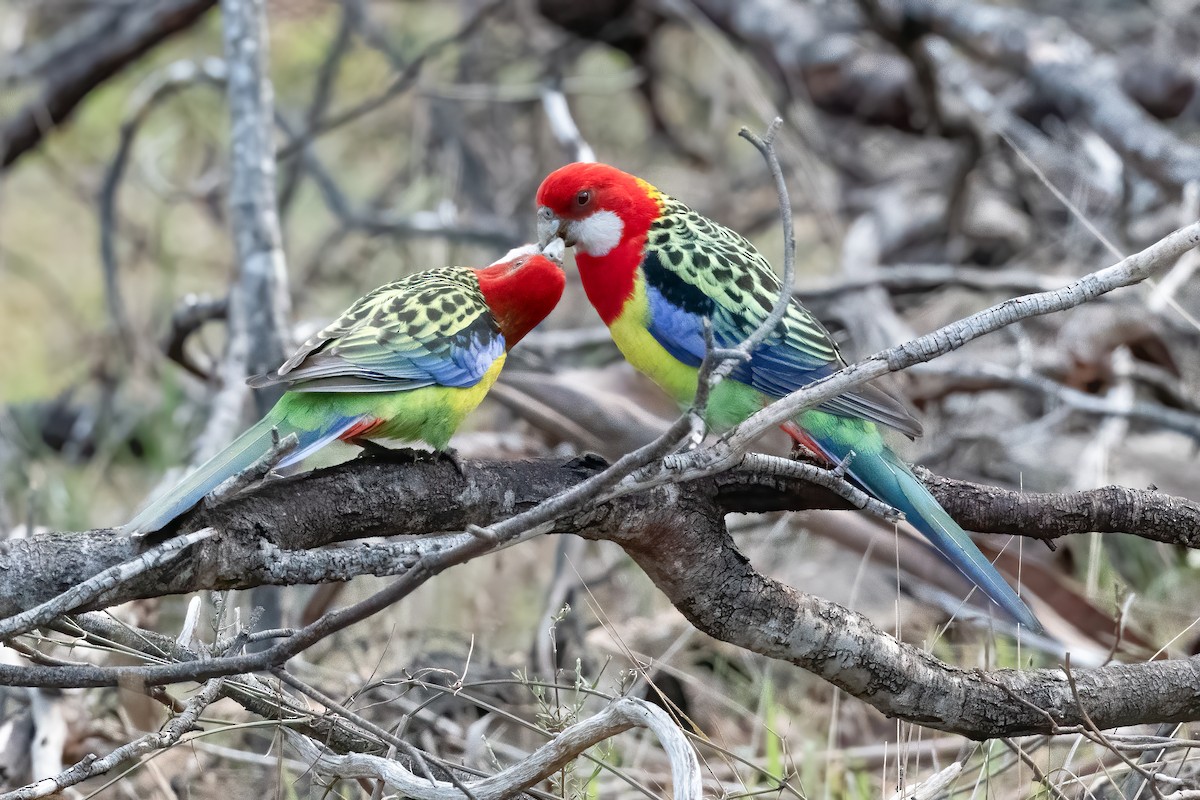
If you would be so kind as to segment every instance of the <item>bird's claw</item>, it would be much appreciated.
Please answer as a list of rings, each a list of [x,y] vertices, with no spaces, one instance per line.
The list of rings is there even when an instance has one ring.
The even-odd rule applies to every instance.
[[[570,470],[586,472],[598,472],[610,466],[610,462],[602,456],[591,451],[587,451],[576,455],[562,463],[562,467]]]
[[[693,451],[699,448],[702,444],[708,432],[702,427],[694,427],[682,441],[675,451],[677,453],[685,453]]]
[[[790,460],[815,464],[824,468],[831,466],[831,462],[820,454],[815,452],[808,447],[798,442],[793,442],[789,455]]]
[[[460,457],[456,449],[448,447],[443,450],[436,450],[431,452],[435,460],[444,460],[449,462],[453,467],[460,477],[465,478],[464,463]]]
[[[414,463],[419,459],[419,451],[411,448],[393,448],[382,445],[370,439],[356,439],[348,441],[362,449],[357,458],[376,458],[399,464]]]
[[[465,477],[462,463],[456,451],[452,448],[431,451],[412,448],[390,448],[368,439],[357,439],[352,442],[363,450],[358,458],[377,458],[391,463],[412,465],[422,462],[434,462],[442,460],[448,461],[460,476]]]

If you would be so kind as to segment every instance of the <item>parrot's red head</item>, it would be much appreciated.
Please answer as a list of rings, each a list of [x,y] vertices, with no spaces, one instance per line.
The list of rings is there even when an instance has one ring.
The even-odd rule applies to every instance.
[[[660,211],[655,189],[640,179],[608,165],[597,163],[574,163],[554,171],[544,179],[537,193],[539,242],[543,245],[560,236],[567,245],[577,247],[576,260],[586,293],[607,324],[617,317],[633,290],[636,271],[641,263],[646,236]]]
[[[481,292],[500,328],[508,349],[516,344],[549,314],[557,304],[564,290],[565,276],[560,265],[546,255],[561,259],[561,251],[543,254],[537,245],[528,245],[511,251],[498,261],[485,268],[475,270]]]

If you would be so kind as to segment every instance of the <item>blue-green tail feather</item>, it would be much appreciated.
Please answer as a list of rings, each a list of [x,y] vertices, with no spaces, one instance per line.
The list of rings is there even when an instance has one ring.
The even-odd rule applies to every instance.
[[[225,448],[192,472],[168,491],[152,500],[129,522],[120,528],[121,533],[127,535],[157,531],[191,508],[224,481],[250,467],[271,449],[274,429],[280,438],[295,433],[299,441],[297,448],[277,466],[286,466],[292,464],[338,437],[361,419],[357,417],[337,418],[329,425],[315,430],[300,429],[288,421],[277,405],[265,417],[242,434]]]
[[[834,433],[814,430],[815,426],[803,425],[804,429],[831,460],[842,461],[852,448],[856,453],[847,466],[847,472],[867,492],[904,513],[908,521],[929,540],[938,552],[1014,620],[1034,632],[1040,633],[1044,630],[1032,612],[974,544],[968,535],[946,512],[902,460],[880,441],[858,443],[868,445],[859,448],[848,436],[827,435]],[[875,437],[879,437],[878,431],[869,431]]]

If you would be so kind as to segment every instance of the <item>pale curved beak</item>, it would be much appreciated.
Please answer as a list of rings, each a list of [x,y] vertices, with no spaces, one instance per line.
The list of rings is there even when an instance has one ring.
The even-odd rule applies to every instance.
[[[555,238],[565,238],[565,223],[554,214],[553,210],[545,206],[540,206],[537,212],[537,223],[538,243],[540,247],[544,248]]]
[[[562,238],[556,236],[551,239],[551,241],[542,248],[542,255],[555,263],[561,267],[565,256],[565,243]]]

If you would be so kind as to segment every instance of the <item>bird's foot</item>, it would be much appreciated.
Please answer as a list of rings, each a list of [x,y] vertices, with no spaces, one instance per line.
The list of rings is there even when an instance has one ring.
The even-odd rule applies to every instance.
[[[416,448],[404,447],[392,448],[369,439],[357,439],[348,440],[348,442],[362,448],[358,458],[375,458],[398,464],[413,464],[425,461],[435,461],[445,455],[438,451],[430,451]]]
[[[780,427],[791,439],[792,446],[789,455],[790,460],[801,461],[815,464],[824,468],[829,468],[836,465],[820,452],[812,438],[792,421],[783,423]]]
[[[813,451],[812,449],[798,442],[793,442],[789,455],[789,458],[794,461],[801,461],[814,464],[824,468],[829,468],[833,464],[822,455]]]
[[[598,472],[610,466],[610,462],[602,456],[596,453],[588,451],[576,455],[561,464],[562,467],[571,470],[585,472]]]
[[[358,458],[376,458],[394,463],[403,464],[416,463],[424,452],[413,448],[393,448],[382,445],[372,440],[363,438],[354,438],[346,441],[362,449]]]
[[[414,464],[426,462],[448,461],[460,476],[466,477],[463,468],[463,464],[456,450],[452,448],[431,451],[413,448],[391,448],[368,439],[355,439],[350,442],[363,449],[358,458],[376,458],[396,464]]]
[[[432,451],[430,454],[434,460],[443,460],[449,462],[453,467],[460,477],[465,479],[466,475],[464,471],[464,463],[455,448],[448,447],[444,449]]]

